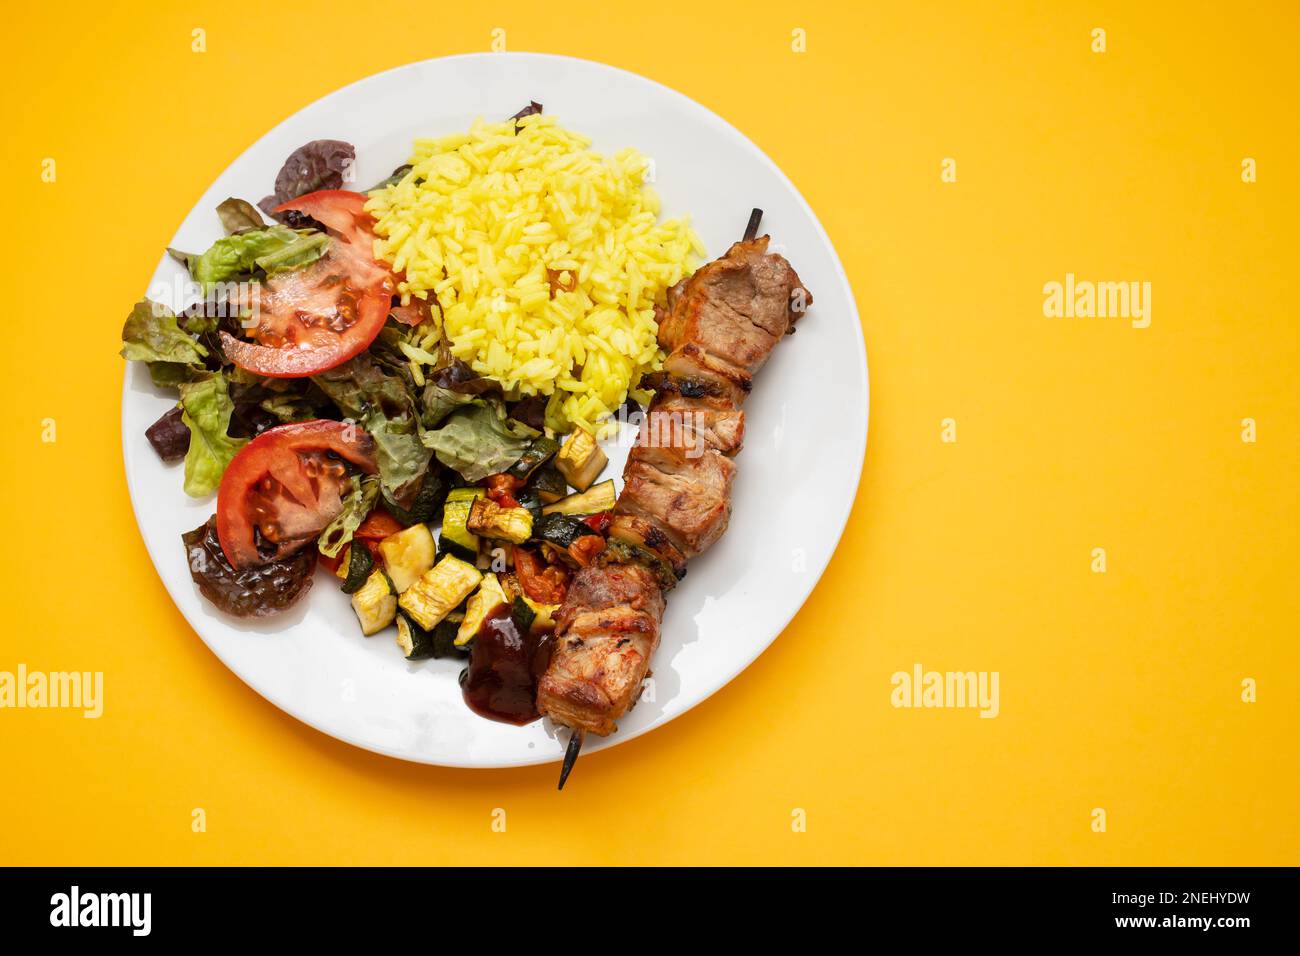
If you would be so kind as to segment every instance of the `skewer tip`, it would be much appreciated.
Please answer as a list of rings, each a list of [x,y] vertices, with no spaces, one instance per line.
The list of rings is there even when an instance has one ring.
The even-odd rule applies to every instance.
[[[582,730],[573,730],[571,735],[562,764],[557,790],[562,790],[575,764],[583,743],[585,735]]]
[[[750,216],[744,235],[744,241],[752,240],[757,234],[763,215],[763,210],[756,207],[752,209]]]

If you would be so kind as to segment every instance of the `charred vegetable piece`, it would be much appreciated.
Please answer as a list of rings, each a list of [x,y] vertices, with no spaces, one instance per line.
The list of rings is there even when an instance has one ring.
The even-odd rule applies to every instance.
[[[374,561],[369,548],[363,543],[355,542],[349,546],[347,557],[339,569],[344,580],[341,590],[348,594],[354,594],[364,586],[374,568]]]
[[[352,597],[352,606],[357,615],[364,635],[370,636],[380,631],[392,623],[397,614],[398,600],[387,577],[381,570],[374,570],[363,585]]]
[[[451,555],[447,555],[402,594],[399,602],[401,608],[407,612],[415,623],[428,630],[433,628],[464,601],[474,590],[482,579],[482,573],[472,565]]]
[[[462,654],[455,642],[459,624],[449,616],[431,630],[426,630],[404,612],[399,612],[397,619],[397,643],[407,660],[420,660],[430,658],[438,658]]]
[[[590,433],[579,428],[574,430],[559,451],[556,462],[557,467],[571,485],[580,492],[586,491],[608,464],[608,458]]]
[[[532,535],[535,539],[549,543],[560,549],[567,549],[581,537],[598,534],[580,518],[567,514],[554,513],[545,515],[534,524]]]
[[[310,589],[317,558],[314,548],[305,549],[282,559],[240,571],[234,570],[220,546],[214,516],[203,525],[183,535],[191,575],[203,596],[222,610],[239,617],[260,617],[273,615],[290,607]]]
[[[440,535],[443,539],[448,540],[469,552],[476,553],[478,548],[478,537],[469,531],[467,525],[471,510],[475,501],[485,496],[485,491],[480,488],[455,488],[448,493],[443,509],[443,517]]]
[[[378,546],[387,572],[397,593],[402,594],[417,580],[435,565],[435,541],[427,525],[417,524],[382,540]]]
[[[465,617],[459,626],[455,641],[457,647],[464,647],[477,635],[487,617],[499,607],[506,605],[509,601],[494,573],[487,573],[483,578],[478,589],[468,601]]]
[[[556,514],[569,515],[589,515],[612,510],[617,502],[613,478],[592,486],[586,491],[574,494],[544,507],[542,512],[546,515]]]
[[[385,497],[385,506],[403,525],[411,525],[433,521],[442,507],[447,496],[449,488],[445,470],[431,466],[427,472],[410,508],[404,509],[389,498]]]
[[[553,439],[544,436],[540,436],[532,441],[519,460],[509,468],[507,473],[513,477],[524,480],[529,479],[533,472],[552,458],[560,449],[560,444]]]
[[[533,516],[525,507],[502,507],[488,497],[481,497],[473,502],[467,521],[467,529],[476,535],[517,544],[527,541],[532,532]]]
[[[534,492],[543,504],[553,503],[565,497],[568,493],[568,484],[558,469],[552,464],[547,464],[535,470],[530,477],[526,490]]]

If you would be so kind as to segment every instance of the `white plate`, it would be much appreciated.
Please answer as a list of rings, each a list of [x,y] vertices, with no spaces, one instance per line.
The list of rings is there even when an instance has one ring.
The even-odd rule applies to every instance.
[[[535,99],[566,125],[589,135],[602,153],[631,145],[651,157],[666,216],[689,213],[711,256],[721,255],[743,230],[752,206],[764,208],[763,228],[794,265],[816,300],[794,336],[778,346],[746,406],[747,434],[735,484],[731,528],[669,596],[661,646],[653,663],[654,699],[643,698],[609,739],[588,739],[587,751],[630,740],[688,710],[727,683],[771,643],[800,608],[831,558],[855,495],[865,448],[868,396],[865,349],[848,280],[821,225],[791,183],[758,148],[723,120],[684,96],[644,78],[605,65],[557,56],[503,53],[459,56],[411,64],[359,81],[308,106],[255,143],[220,176],[185,219],[171,246],[200,251],[222,234],[214,207],[229,195],[256,201],[267,194],[286,155],[317,137],[343,139],[357,147],[357,188],[377,182],[406,160],[413,138],[461,131],[477,117],[503,118]],[[505,767],[557,760],[565,740],[547,720],[519,727],[484,720],[465,708],[457,682],[460,661],[405,662],[389,634],[363,639],[345,595],[322,576],[301,604],[279,620],[247,624],[223,615],[201,598],[189,576],[180,535],[205,521],[215,501],[188,499],[181,490],[181,468],[160,463],[143,433],[175,400],[151,385],[145,368],[134,363],[125,376],[122,441],[130,493],[145,543],[165,586],[190,624],[225,665],[276,706],[329,735],[370,750],[413,761],[449,766]],[[148,292],[179,310],[184,271],[164,255]],[[609,475],[621,472],[621,454],[614,452]]]

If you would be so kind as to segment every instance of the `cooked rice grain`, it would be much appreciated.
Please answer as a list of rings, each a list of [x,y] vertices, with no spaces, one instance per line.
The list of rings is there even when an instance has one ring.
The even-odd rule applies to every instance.
[[[415,143],[411,170],[400,182],[373,193],[366,208],[377,217],[375,254],[406,274],[399,287],[404,303],[412,296],[435,299],[451,352],[478,372],[499,382],[511,396],[561,393],[550,404],[566,422],[593,430],[631,394],[644,402],[636,387],[642,375],[659,367],[663,357],[657,345],[654,307],[705,251],[685,219],[659,222],[660,200],[645,183],[649,160],[630,148],[606,158],[591,151],[589,139],[560,127],[553,116],[533,115],[513,123],[476,122],[468,132]]]

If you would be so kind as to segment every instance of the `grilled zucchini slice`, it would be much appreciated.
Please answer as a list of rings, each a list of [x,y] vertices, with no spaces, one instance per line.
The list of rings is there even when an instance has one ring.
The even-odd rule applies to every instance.
[[[433,536],[426,524],[416,524],[382,540],[378,546],[389,576],[397,592],[402,593],[435,565],[435,544]]]
[[[499,607],[510,603],[495,573],[487,573],[483,578],[478,589],[468,601],[465,617],[458,629],[455,641],[456,647],[463,647],[477,635],[488,615]]]
[[[482,488],[456,488],[449,492],[444,504],[442,525],[440,534],[443,539],[447,540],[471,553],[476,553],[478,549],[478,538],[466,528],[474,501],[486,496]]]
[[[344,559],[335,573],[345,581],[340,588],[344,593],[354,594],[364,586],[374,568],[374,562],[369,548],[362,542],[355,541],[346,548]]]
[[[591,486],[588,490],[568,496],[543,508],[543,514],[590,515],[612,510],[617,502],[613,478],[607,480]]]
[[[557,455],[556,466],[570,484],[580,492],[586,491],[608,464],[608,459],[592,434],[581,428],[577,428],[567,438]]]
[[[421,627],[404,612],[399,610],[397,617],[397,643],[407,660],[419,660],[446,657],[459,653],[454,643],[460,623],[453,620],[456,615],[450,615],[431,630],[427,630]]]
[[[524,543],[531,536],[533,524],[533,514],[524,507],[510,508],[503,508],[490,498],[484,496],[474,500],[467,521],[467,530],[473,534],[516,544]]]
[[[526,491],[534,492],[543,504],[549,504],[559,500],[568,494],[568,486],[564,477],[558,469],[551,464],[547,464],[534,471],[527,484]],[[522,498],[517,495],[516,498],[522,502]]]
[[[359,620],[364,635],[371,636],[391,624],[396,616],[398,607],[398,600],[386,575],[381,570],[376,570],[371,573],[364,586],[353,595],[351,600],[352,606]]]
[[[426,630],[431,630],[472,593],[482,579],[482,573],[472,565],[452,555],[448,554],[403,592],[398,602],[415,623]]]

